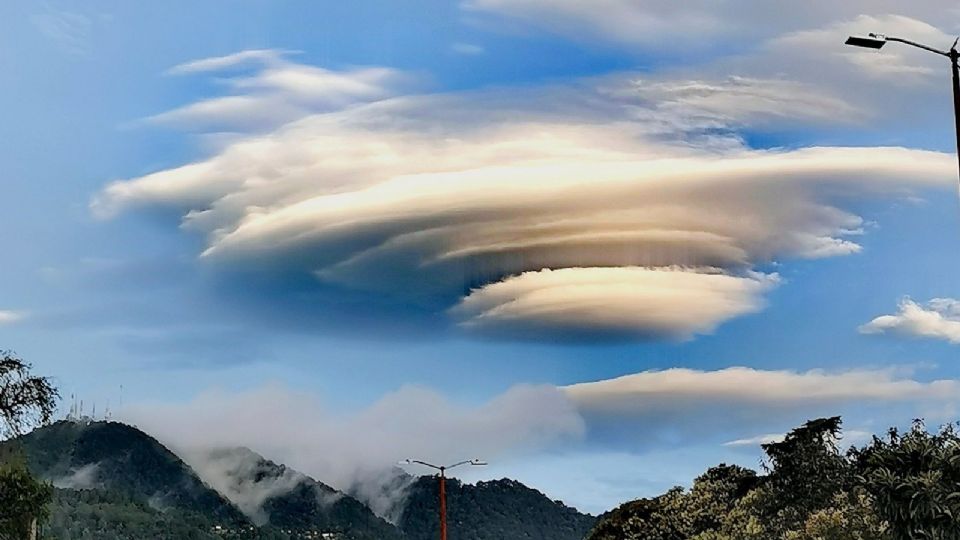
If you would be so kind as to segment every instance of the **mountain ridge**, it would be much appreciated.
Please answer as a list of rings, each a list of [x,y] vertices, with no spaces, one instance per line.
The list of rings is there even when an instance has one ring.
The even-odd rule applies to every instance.
[[[112,540],[161,539],[261,538],[266,539],[417,540],[435,537],[438,526],[436,477],[412,477],[398,470],[384,476],[376,505],[361,495],[355,485],[345,493],[285,465],[271,461],[247,447],[223,448],[201,452],[184,452],[184,459],[138,428],[117,422],[59,421],[11,441],[0,442],[0,448],[19,447],[33,473],[57,487],[50,526],[57,534],[51,538],[104,538]],[[448,478],[448,516],[451,536],[460,540],[581,540],[597,520],[514,480],[505,479],[469,484]],[[393,517],[394,524],[374,513],[372,506]]]

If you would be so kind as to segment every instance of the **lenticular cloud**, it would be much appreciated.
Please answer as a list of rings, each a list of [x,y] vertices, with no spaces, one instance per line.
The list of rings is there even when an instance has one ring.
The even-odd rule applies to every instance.
[[[616,267],[612,268],[568,268],[525,273],[476,289],[452,311],[462,318],[462,325],[469,329],[509,335],[529,336],[541,333],[554,336],[560,330],[566,336],[609,334],[613,336],[690,338],[693,334],[710,332],[719,323],[737,316],[757,311],[763,306],[759,295],[777,282],[777,275],[756,275],[736,277],[704,269]]]
[[[568,335],[682,339],[709,332],[726,320],[762,309],[764,293],[779,282],[765,265],[786,258],[820,258],[858,253],[863,220],[842,207],[848,197],[899,195],[949,179],[950,159],[941,154],[894,148],[811,148],[788,151],[753,151],[719,127],[745,124],[755,115],[742,88],[692,113],[687,107],[659,107],[656,101],[671,102],[690,84],[659,84],[656,92],[639,93],[635,77],[620,75],[564,87],[438,95],[399,95],[377,69],[323,74],[294,89],[275,83],[276,71],[314,77],[317,72],[273,54],[243,55],[244,63],[266,59],[263,66],[234,87],[258,118],[273,117],[200,161],[109,184],[92,202],[93,212],[103,217],[156,205],[181,210],[184,228],[207,238],[201,259],[214,267],[262,274],[278,280],[309,276],[321,289],[380,295],[404,307],[444,313],[463,330],[522,338]],[[841,116],[853,109],[830,97],[811,95],[812,88],[779,84],[785,104],[815,102]],[[218,107],[199,102],[203,120],[216,124]],[[297,95],[296,109],[275,106],[285,92]],[[334,111],[329,109],[344,89],[351,90]],[[206,61],[205,70],[236,62]],[[723,94],[724,84],[703,85]],[[227,123],[236,111],[222,109]],[[811,115],[799,111],[798,123]],[[818,122],[830,111],[818,111]]]

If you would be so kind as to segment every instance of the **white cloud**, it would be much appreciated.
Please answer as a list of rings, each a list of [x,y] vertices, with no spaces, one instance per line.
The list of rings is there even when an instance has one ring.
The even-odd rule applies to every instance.
[[[844,371],[779,371],[734,367],[712,371],[679,368],[643,372],[613,379],[573,385],[562,389],[585,420],[588,440],[606,447],[641,452],[651,449],[703,444],[721,445],[725,442],[751,439],[760,434],[783,432],[815,417],[841,415],[853,426],[866,422],[878,423],[885,428],[888,422],[900,423],[909,418],[923,417],[933,422],[951,420],[958,404],[960,381],[950,379],[925,382],[911,378],[903,372],[891,369],[860,369]]]
[[[899,310],[897,314],[880,316],[859,328],[860,332],[866,334],[874,334],[891,333],[910,337],[939,339],[955,344],[960,343],[960,301],[954,299],[944,298],[933,299],[924,305],[918,303],[906,297],[899,303]]]
[[[684,407],[691,403],[715,403],[719,402],[762,405],[788,405],[805,403],[834,404],[857,400],[898,401],[933,399],[949,400],[955,398],[960,385],[957,381],[947,380],[925,383],[899,377],[895,370],[856,370],[834,373],[818,370],[803,372],[761,370],[743,367],[733,367],[715,371],[702,371],[680,368],[645,372],[597,382],[583,383],[565,387],[565,392],[583,409],[611,412],[627,412],[643,410],[645,406],[666,407]]]
[[[24,312],[19,311],[7,310],[0,310],[0,325],[9,324],[21,321],[26,316]]]
[[[925,404],[930,415],[938,414],[938,404],[955,404],[960,387],[960,382],[951,379],[925,382],[903,377],[901,373],[892,369],[868,370],[862,369],[843,372],[809,371],[772,371],[740,367],[734,367],[715,371],[702,371],[679,368],[644,372],[613,379],[564,387],[564,392],[587,418],[610,429],[623,430],[618,424],[659,422],[694,436],[704,425],[716,423],[712,430],[739,431],[738,425],[769,425],[771,420],[814,414],[834,414],[845,405],[853,403],[879,404],[888,408],[898,404]]]

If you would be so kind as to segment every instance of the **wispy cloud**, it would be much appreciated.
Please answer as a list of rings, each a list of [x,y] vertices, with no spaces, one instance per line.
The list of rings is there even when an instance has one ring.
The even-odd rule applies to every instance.
[[[748,438],[739,439],[723,443],[724,446],[733,447],[754,447],[766,444],[774,443],[782,441],[785,437],[785,433],[780,433],[776,434],[772,434],[760,435]]]
[[[761,445],[780,442],[786,438],[786,433],[777,433],[775,434],[768,434],[735,440],[723,443],[723,446],[730,447],[760,447]],[[869,441],[875,434],[869,431],[849,429],[844,429],[840,439],[846,446],[854,446]]]
[[[219,71],[240,66],[257,66],[277,64],[282,63],[284,56],[292,52],[274,49],[251,49],[217,57],[212,57],[189,61],[171,68],[167,71],[167,75],[183,75]]]
[[[66,52],[78,55],[86,55],[90,53],[93,28],[93,20],[87,15],[77,12],[60,9],[49,3],[43,3],[40,11],[31,16],[31,21],[36,29]]]
[[[451,45],[451,51],[458,54],[471,56],[480,55],[485,53],[485,48],[479,45],[469,43],[457,42]]]
[[[908,4],[884,1],[852,0],[841,5],[823,0],[809,2],[785,16],[783,6],[760,0],[737,0],[721,3],[704,0],[694,0],[681,3],[659,0],[640,2],[632,0],[602,0],[595,2],[582,2],[578,0],[463,0],[460,5],[465,11],[515,21],[534,29],[548,32],[584,42],[611,44],[643,51],[657,51],[668,54],[689,53],[709,54],[718,41],[725,43],[753,43],[782,34],[850,19],[865,13],[894,13],[918,19],[937,21],[947,29],[957,26],[960,17],[949,0],[933,0]]]
[[[0,325],[10,324],[18,322],[22,320],[26,317],[26,313],[21,311],[5,310],[0,310]]]
[[[191,128],[215,130],[219,129],[244,130],[269,129],[314,113],[341,109],[354,104],[376,101],[390,96],[413,79],[393,69],[378,67],[359,68],[337,71],[295,63],[287,58],[296,52],[274,49],[244,50],[230,55],[200,59],[180,64],[167,71],[170,75],[191,75],[230,71],[230,75],[224,79],[235,94],[202,100],[150,117],[149,121]]]

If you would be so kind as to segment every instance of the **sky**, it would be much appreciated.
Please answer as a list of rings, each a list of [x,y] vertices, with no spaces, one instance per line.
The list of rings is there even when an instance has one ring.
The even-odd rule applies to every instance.
[[[894,43],[877,52],[844,47],[847,35],[880,32],[948,49],[960,30],[960,9],[946,0],[825,2],[604,0],[230,1],[145,3],[89,0],[81,2],[10,2],[0,5],[0,141],[0,232],[5,255],[0,282],[0,347],[14,350],[56,381],[62,393],[142,427],[176,450],[241,444],[343,489],[406,457],[438,462],[484,457],[491,466],[461,471],[463,480],[514,477],[584,511],[595,512],[690,481],[707,467],[724,461],[759,467],[761,445],[813,416],[842,415],[851,445],[920,416],[933,425],[958,420],[960,320],[960,209],[947,61]]]

